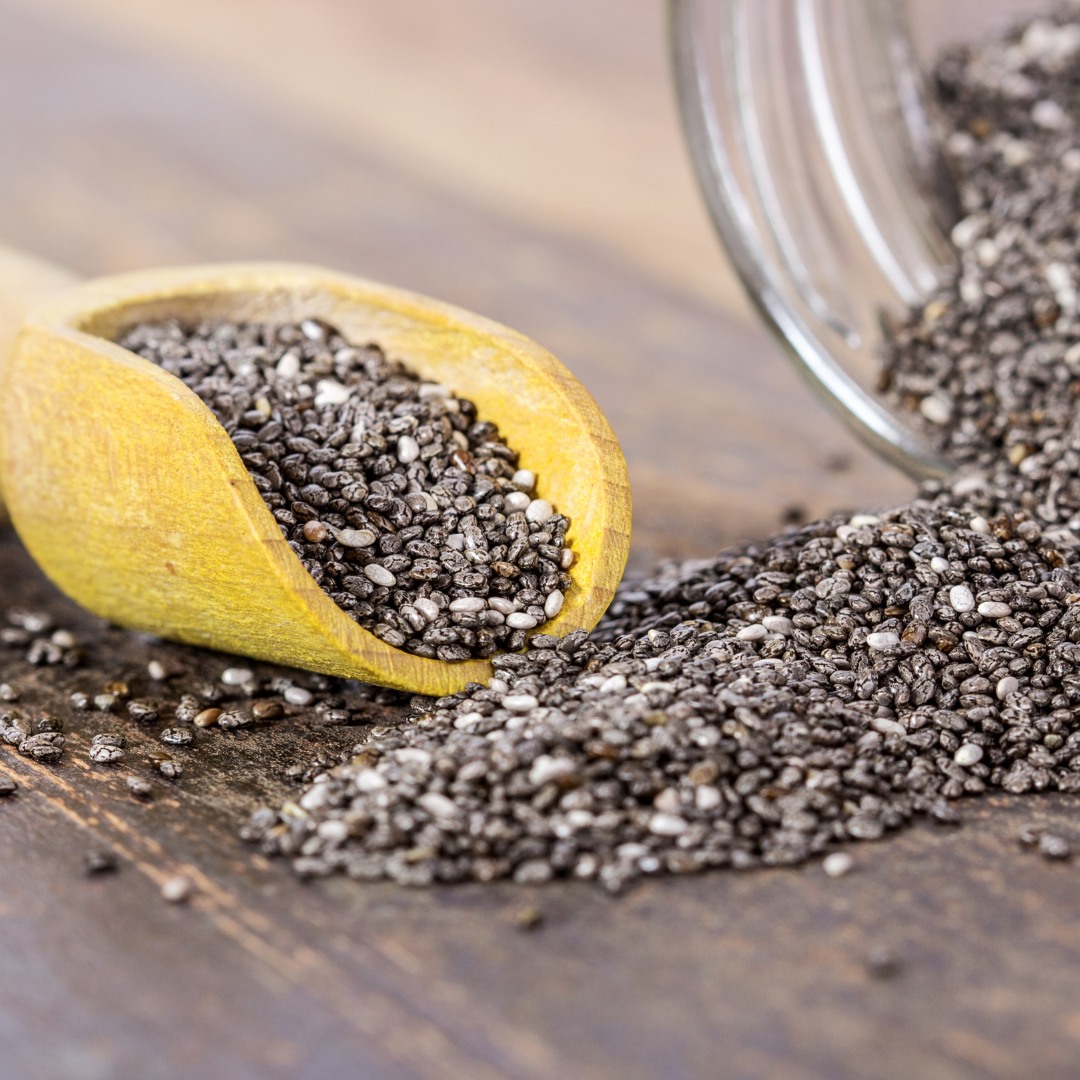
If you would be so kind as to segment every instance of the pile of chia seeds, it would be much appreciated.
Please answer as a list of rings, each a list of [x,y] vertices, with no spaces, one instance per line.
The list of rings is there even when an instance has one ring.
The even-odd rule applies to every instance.
[[[596,633],[533,637],[523,655],[499,656],[491,684],[430,703],[407,725],[361,743],[338,767],[321,772],[293,804],[255,813],[244,835],[266,852],[287,855],[301,874],[344,873],[411,884],[504,878],[537,883],[559,876],[596,880],[615,891],[641,875],[797,863],[849,840],[875,840],[920,815],[958,822],[957,799],[987,792],[1080,791],[1080,555],[1074,530],[1080,505],[1078,414],[1080,343],[1075,276],[1080,239],[1080,24],[1066,15],[1038,20],[996,42],[948,53],[936,73],[952,133],[947,142],[968,216],[953,231],[961,269],[899,327],[887,350],[883,388],[893,402],[916,411],[966,472],[950,487],[927,485],[913,503],[886,513],[836,517],[711,560],[666,566],[645,581],[626,583]]]
[[[229,433],[258,490],[308,572],[343,611],[387,643],[417,655],[452,662],[522,648],[528,632],[559,613],[569,586],[573,552],[564,542],[569,521],[535,493],[536,475],[517,468],[517,454],[500,438],[496,425],[478,418],[475,404],[437,383],[425,381],[372,346],[357,348],[322,321],[307,320],[295,325],[208,323],[191,328],[172,321],[131,327],[119,343],[182,379],[208,406]]]
[[[406,726],[357,746],[347,762],[319,775],[293,806],[256,812],[246,834],[267,852],[290,855],[298,872],[314,875],[340,870],[359,878],[387,877],[409,884],[507,877],[533,883],[564,875],[597,880],[615,891],[640,874],[797,863],[847,840],[876,839],[923,813],[947,823],[958,819],[951,800],[988,791],[1080,791],[1080,644],[1080,587],[1066,553],[1048,542],[1040,526],[1020,511],[986,520],[946,496],[885,514],[835,518],[713,560],[668,567],[652,579],[626,586],[596,635],[534,636],[526,653],[495,658],[497,677],[488,686],[437,701]]]

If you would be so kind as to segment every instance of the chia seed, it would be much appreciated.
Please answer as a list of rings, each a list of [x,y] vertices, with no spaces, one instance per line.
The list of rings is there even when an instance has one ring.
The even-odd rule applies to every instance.
[[[88,753],[89,758],[92,762],[100,764],[110,764],[120,762],[124,757],[124,752],[121,746],[109,743],[94,742],[90,747]]]
[[[191,897],[194,891],[193,882],[187,877],[183,875],[176,875],[167,879],[161,886],[161,897],[169,903],[180,904],[186,903]]]
[[[118,867],[116,855],[112,851],[101,849],[91,849],[86,854],[83,860],[87,874],[94,875],[115,872]]]
[[[854,864],[852,857],[845,852],[833,852],[823,860],[822,867],[827,876],[835,878],[845,876],[853,870]]]
[[[542,928],[545,922],[545,917],[542,909],[531,905],[517,910],[513,916],[513,921],[516,928],[526,932],[534,932]]]
[[[41,762],[54,763],[61,759],[66,741],[63,734],[56,732],[41,732],[34,735],[27,736],[18,742],[18,748],[20,753]]]
[[[155,764],[159,772],[165,777],[172,780],[179,779],[183,774],[183,765],[177,760],[171,757],[163,757],[155,760]]]
[[[166,744],[187,746],[192,744],[194,736],[191,730],[186,728],[167,728],[161,732],[160,739]]]
[[[865,963],[868,974],[874,978],[884,981],[894,979],[903,972],[903,962],[895,951],[888,946],[879,944],[872,947],[866,957]]]
[[[125,778],[126,786],[131,794],[137,798],[144,800],[152,799],[154,790],[152,784],[141,777],[134,775],[130,775]]]
[[[1047,860],[1068,860],[1072,854],[1072,847],[1068,840],[1057,834],[1046,832],[1040,837],[1037,847],[1040,854]]]

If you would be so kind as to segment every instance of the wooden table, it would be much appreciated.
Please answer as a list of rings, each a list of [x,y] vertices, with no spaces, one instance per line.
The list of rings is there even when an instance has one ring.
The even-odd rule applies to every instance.
[[[241,844],[235,832],[253,806],[287,797],[286,766],[351,746],[357,731],[296,724],[205,739],[185,779],[146,805],[75,751],[54,769],[0,750],[0,773],[18,776],[23,790],[0,805],[0,1073],[6,1080],[207,1077],[727,1078],[1074,1077],[1080,1042],[1080,930],[1074,911],[1077,871],[1020,850],[1018,828],[1036,820],[1075,834],[1075,798],[990,799],[966,809],[963,830],[924,826],[855,852],[856,872],[833,881],[819,867],[650,882],[616,901],[585,885],[460,887],[417,892],[338,880],[305,885]],[[769,532],[784,516],[902,499],[907,483],[864,454],[815,403],[748,315],[712,238],[688,173],[666,80],[659,10],[624,0],[454,0],[263,2],[139,4],[132,0],[0,0],[0,237],[88,273],[255,256],[316,261],[439,296],[516,326],[559,354],[594,392],[624,442],[635,488],[635,563],[714,552],[726,543]],[[119,670],[143,687],[149,644],[78,613],[40,578],[9,532],[0,539],[0,606],[44,607],[89,642],[83,669],[33,669],[0,650],[0,679],[19,683],[27,703],[67,714],[72,689],[93,690]],[[182,869],[198,886],[191,904],[171,907],[159,898],[160,882]],[[95,846],[120,854],[118,874],[86,878],[82,859]],[[192,673],[216,677],[224,658],[175,648]],[[901,966],[888,980],[866,970],[874,949],[890,949]],[[516,917],[531,904],[543,909],[543,926],[524,933]]]

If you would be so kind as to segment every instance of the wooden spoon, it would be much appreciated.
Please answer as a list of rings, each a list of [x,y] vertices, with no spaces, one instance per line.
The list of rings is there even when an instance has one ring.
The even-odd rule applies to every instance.
[[[0,328],[0,430],[0,488],[19,536],[49,577],[80,604],[115,623],[187,643],[432,695],[448,694],[492,674],[489,661],[439,662],[392,648],[350,620],[316,584],[287,544],[223,427],[184,382],[113,342],[135,323],[166,318],[283,321],[315,316],[333,324],[352,342],[376,344],[420,374],[474,400],[538,478],[538,493],[571,519],[568,541],[576,557],[563,610],[542,631],[558,635],[595,625],[609,604],[625,567],[630,537],[630,496],[625,461],[609,425],[588,393],[560,363],[530,340],[493,322],[437,301],[312,266],[270,264],[227,265],[134,273],[73,285],[67,272],[11,253],[0,253]]]

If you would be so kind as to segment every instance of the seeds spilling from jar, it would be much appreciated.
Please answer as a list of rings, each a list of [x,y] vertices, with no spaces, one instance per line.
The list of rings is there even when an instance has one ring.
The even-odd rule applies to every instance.
[[[500,438],[496,425],[478,418],[475,404],[440,384],[425,381],[375,347],[355,347],[321,320],[284,325],[216,322],[187,327],[173,321],[133,326],[118,342],[182,379],[209,407],[228,432],[254,482],[305,568],[341,609],[388,644],[424,657],[453,662],[522,648],[527,634],[560,613],[569,583],[572,550],[565,544],[569,521],[537,493],[537,476],[518,467],[518,454]]]
[[[1080,387],[1080,197],[1080,24],[1075,6],[1053,17],[1040,17],[997,40],[952,49],[937,63],[936,84],[951,129],[944,144],[956,178],[964,216],[951,231],[957,269],[894,331],[887,346],[881,386],[888,402],[910,414],[937,447],[969,475],[961,490],[987,507],[1005,497],[1035,508],[1046,527],[1080,530],[1080,426],[1076,409]]]

